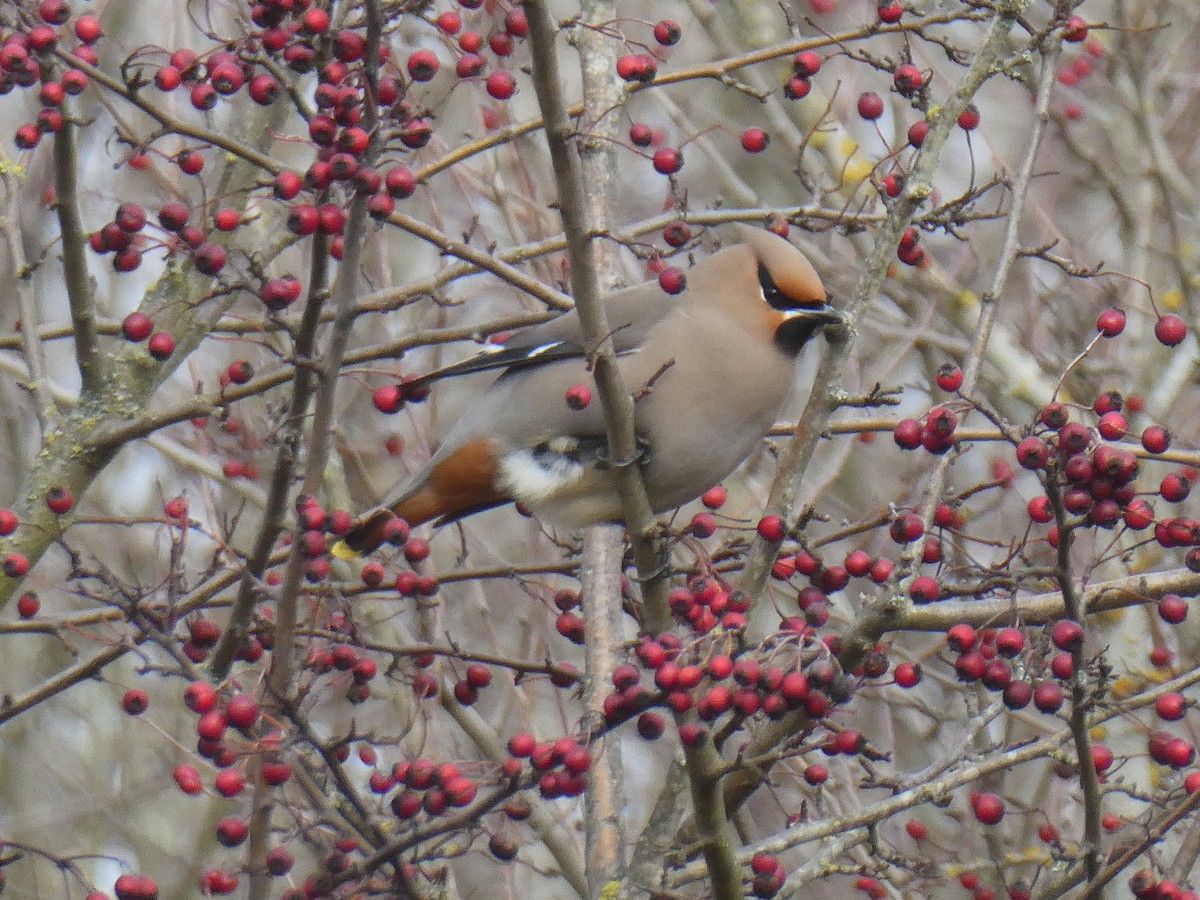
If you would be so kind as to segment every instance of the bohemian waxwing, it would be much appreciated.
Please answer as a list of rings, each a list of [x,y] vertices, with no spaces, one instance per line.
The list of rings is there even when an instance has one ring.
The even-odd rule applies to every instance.
[[[815,270],[799,250],[775,234],[742,226],[739,241],[702,260],[687,272],[687,289],[673,296],[651,281],[609,295],[604,302],[625,386],[636,395],[636,428],[643,448],[642,469],[650,503],[656,513],[678,507],[722,480],[747,457],[780,415],[792,389],[798,352],[820,328],[842,320],[826,303],[826,292]],[[569,387],[592,382],[577,315],[569,312],[464,361],[422,376],[418,383],[471,372],[502,368],[500,376],[473,402],[423,469],[396,489],[350,531],[334,551],[345,558],[373,550],[385,541],[393,514],[415,525],[435,518],[444,523],[515,499],[552,526],[569,527],[624,518],[611,468],[605,465],[606,427],[599,401],[575,410],[565,400]]]

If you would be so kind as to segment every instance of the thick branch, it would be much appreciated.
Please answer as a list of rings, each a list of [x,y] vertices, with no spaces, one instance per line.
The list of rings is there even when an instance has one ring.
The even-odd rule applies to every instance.
[[[61,235],[61,249],[64,266],[64,281],[67,292],[76,346],[76,357],[82,381],[82,393],[96,398],[102,389],[104,376],[97,338],[95,313],[85,257],[87,241],[80,214],[78,192],[78,126],[74,121],[69,107],[62,127],[54,137],[55,186]]]

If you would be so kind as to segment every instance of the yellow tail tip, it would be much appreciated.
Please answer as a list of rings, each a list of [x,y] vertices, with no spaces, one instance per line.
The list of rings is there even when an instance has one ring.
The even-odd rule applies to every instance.
[[[332,555],[339,559],[350,561],[358,558],[361,554],[352,548],[343,540],[339,540],[331,549]]]

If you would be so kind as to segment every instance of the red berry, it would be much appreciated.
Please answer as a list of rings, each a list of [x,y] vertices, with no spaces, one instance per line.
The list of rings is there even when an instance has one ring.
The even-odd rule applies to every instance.
[[[1114,337],[1122,333],[1126,324],[1126,315],[1120,308],[1110,307],[1099,313],[1096,324],[1097,329],[1104,337]]]
[[[214,788],[222,795],[226,797],[232,797],[241,793],[245,786],[246,781],[244,773],[237,769],[228,768],[220,770],[214,781]]]
[[[122,334],[128,341],[139,342],[147,338],[152,330],[152,319],[147,315],[140,312],[134,312],[126,316],[122,322]]]
[[[939,587],[937,580],[931,576],[923,575],[914,578],[909,587],[909,595],[915,603],[928,603],[938,599]]]
[[[680,26],[674,21],[667,19],[662,19],[654,27],[654,36],[656,41],[663,46],[671,46],[675,44],[680,40],[682,32]]]
[[[956,391],[961,387],[963,380],[963,374],[961,368],[954,364],[950,363],[944,363],[938,370],[936,376],[936,382],[939,388],[948,392],[952,392]]]
[[[629,133],[629,137],[632,144],[641,147],[649,146],[653,140],[653,131],[649,126],[642,123],[634,123],[630,125]]]
[[[238,729],[249,729],[257,722],[259,715],[259,704],[252,695],[243,693],[233,696],[229,701],[226,707],[226,716],[229,723]]]
[[[653,166],[659,174],[669,175],[677,173],[683,165],[683,158],[680,150],[668,147],[662,147],[655,151],[653,158]]]
[[[258,104],[264,106],[269,105],[277,99],[282,91],[282,87],[277,79],[269,73],[259,73],[251,78],[248,88],[248,92],[252,100]]]
[[[977,636],[975,629],[970,625],[965,623],[961,623],[951,627],[947,633],[947,644],[954,651],[960,653],[968,651],[975,647]]]
[[[177,164],[184,173],[190,175],[196,175],[204,168],[204,157],[197,151],[185,151],[179,154],[176,159]]]
[[[1191,487],[1191,482],[1185,475],[1179,472],[1173,472],[1168,474],[1161,480],[1159,490],[1164,499],[1170,502],[1181,502],[1188,497]]]
[[[1020,441],[1017,447],[1017,460],[1024,469],[1035,470],[1045,468],[1049,459],[1050,449],[1046,442],[1039,437],[1029,436]]]
[[[1055,712],[1061,707],[1063,700],[1063,692],[1059,685],[1050,681],[1043,681],[1036,686],[1033,693],[1033,700],[1038,709],[1043,712]]]
[[[1170,447],[1170,434],[1167,429],[1152,424],[1143,431],[1141,438],[1142,445],[1147,452],[1154,453],[1163,453]]]
[[[1160,718],[1172,721],[1182,719],[1186,712],[1187,704],[1182,694],[1170,692],[1160,696],[1155,702],[1155,711]]]
[[[422,48],[415,51],[410,55],[407,61],[407,69],[410,76],[415,82],[426,82],[432,80],[440,68],[440,63],[436,55],[429,49]]]
[[[145,691],[135,688],[126,691],[122,699],[122,707],[127,714],[134,715],[139,715],[145,711],[149,705],[149,698]]]
[[[1084,632],[1080,623],[1071,619],[1063,619],[1055,622],[1050,629],[1051,640],[1059,650],[1070,651],[1077,649],[1082,646],[1084,638]]]
[[[795,74],[804,78],[810,78],[816,74],[820,70],[822,63],[821,57],[812,50],[798,52],[794,57],[792,63],[792,67]]]
[[[276,175],[273,182],[273,189],[276,197],[283,200],[290,200],[295,198],[303,187],[302,178],[295,172],[285,170]]]
[[[29,571],[29,561],[24,555],[16,552],[10,552],[5,555],[0,566],[7,577],[14,578],[18,578],[23,576]]]
[[[914,123],[909,128],[907,134],[908,140],[911,146],[918,149],[922,146],[928,131],[928,122],[922,119]]]
[[[1187,618],[1188,605],[1186,600],[1178,595],[1168,594],[1159,600],[1157,606],[1160,617],[1169,624],[1180,624]]]
[[[914,449],[921,446],[922,428],[919,422],[911,417],[899,421],[892,432],[896,444],[902,449]]]
[[[906,97],[912,96],[924,86],[924,75],[915,65],[905,63],[899,66],[893,73],[893,82],[897,92]]]
[[[667,294],[678,294],[685,290],[687,286],[687,282],[686,275],[683,270],[678,267],[672,266],[667,266],[659,273],[658,280],[660,286]]]
[[[1174,346],[1182,342],[1187,334],[1187,326],[1179,316],[1172,314],[1165,314],[1157,320],[1154,331],[1157,338],[1165,346]]]
[[[973,802],[973,811],[980,822],[987,825],[993,825],[999,823],[1004,816],[1005,808],[1003,800],[992,793],[981,793]]]
[[[514,77],[505,70],[494,70],[487,77],[485,82],[487,93],[496,100],[507,100],[515,94],[516,84]]]
[[[762,151],[768,146],[770,139],[766,132],[759,128],[755,127],[745,129],[741,136],[741,144],[744,150],[751,153],[757,153]]]
[[[900,0],[879,0],[877,7],[877,13],[880,21],[886,24],[893,24],[899,21],[903,13],[903,6]]]
[[[957,122],[960,128],[968,132],[977,128],[980,123],[981,118],[979,110],[973,104],[968,106],[959,114]]]
[[[591,401],[591,390],[587,385],[581,384],[577,384],[568,388],[565,395],[566,404],[573,410],[582,410],[588,407]]]
[[[525,11],[520,7],[516,7],[508,12],[505,16],[504,25],[506,33],[515,38],[523,38],[527,36],[529,27],[527,17]]]
[[[857,109],[859,116],[866,120],[872,121],[881,117],[884,111],[884,103],[881,97],[877,94],[873,92],[865,92],[858,97],[857,105]]]
[[[19,149],[26,150],[35,148],[41,139],[41,131],[35,124],[24,124],[17,128],[14,137],[14,142]]]
[[[47,492],[45,497],[48,508],[53,512],[60,515],[69,512],[73,505],[73,497],[71,491],[65,487],[58,486],[50,488]]]
[[[212,86],[216,93],[226,96],[234,94],[243,86],[245,79],[245,74],[240,64],[233,61],[225,61],[212,66],[209,75]]]
[[[498,57],[506,57],[511,56],[515,48],[515,43],[512,35],[506,32],[496,31],[489,35],[488,40],[489,49]]]
[[[924,526],[920,516],[913,513],[901,513],[894,518],[889,527],[889,534],[895,543],[904,544],[913,542],[924,536]]]
[[[778,515],[768,514],[760,519],[757,525],[757,533],[765,540],[774,543],[781,542],[786,535],[786,527],[783,521]]]
[[[37,615],[40,609],[40,601],[37,594],[31,591],[28,591],[21,594],[18,599],[17,608],[20,618],[25,619],[29,619]]]
[[[169,358],[174,351],[175,347],[175,341],[172,335],[167,332],[156,332],[150,336],[147,347],[149,353],[154,359],[163,360]]]
[[[787,99],[796,100],[802,99],[808,95],[811,91],[811,83],[808,78],[798,75],[793,75],[785,82],[784,89],[784,93]]]
[[[239,225],[240,215],[236,209],[228,208],[221,208],[214,213],[214,225],[218,230],[227,232],[233,230]]]
[[[1088,33],[1088,26],[1086,21],[1081,16],[1075,15],[1071,15],[1067,20],[1063,28],[1063,40],[1069,42],[1076,43],[1084,41],[1087,37]]]
[[[210,242],[203,242],[196,250],[193,257],[197,270],[206,275],[213,276],[219,273],[224,266],[226,259],[225,251],[220,245]]]

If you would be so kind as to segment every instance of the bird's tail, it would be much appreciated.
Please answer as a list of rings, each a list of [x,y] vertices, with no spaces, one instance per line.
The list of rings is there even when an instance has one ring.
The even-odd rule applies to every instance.
[[[444,514],[441,499],[428,487],[420,487],[398,501],[390,507],[381,507],[368,512],[331,549],[332,554],[339,559],[351,560],[371,552],[389,540],[390,522],[398,517],[406,521],[409,526],[416,526]]]

